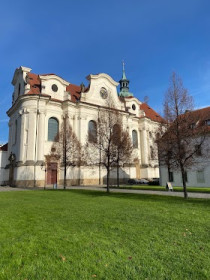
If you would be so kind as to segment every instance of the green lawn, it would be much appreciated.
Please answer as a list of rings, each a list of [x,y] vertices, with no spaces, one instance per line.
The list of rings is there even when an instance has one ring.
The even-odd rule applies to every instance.
[[[124,189],[128,189],[151,190],[166,191],[166,188],[162,186],[143,185],[142,185],[120,185],[120,188]],[[187,187],[187,191],[190,192],[210,193],[210,187]],[[183,187],[181,187],[173,186],[173,190],[176,192],[178,192],[183,191]],[[116,186],[112,186],[111,188],[117,188]]]
[[[48,279],[52,280],[93,279],[121,280],[152,279],[191,279],[210,279],[210,200],[192,199],[186,201],[182,198],[155,196],[150,195],[116,194],[107,195],[106,193],[76,190],[66,191],[58,190],[45,191],[1,192],[0,194],[0,279],[31,280]]]

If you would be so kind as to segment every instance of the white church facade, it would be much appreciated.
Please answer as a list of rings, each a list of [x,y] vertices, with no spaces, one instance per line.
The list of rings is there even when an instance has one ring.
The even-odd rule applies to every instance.
[[[97,122],[98,115],[101,108],[106,108],[106,96],[111,96],[116,108],[122,115],[124,125],[128,130],[130,135],[133,140],[136,157],[134,164],[125,166],[120,173],[120,181],[126,183],[129,178],[155,178],[159,177],[159,170],[157,156],[157,147],[155,141],[155,136],[158,125],[162,118],[151,108],[146,103],[142,103],[129,92],[129,83],[123,68],[123,75],[120,81],[120,92],[117,92],[118,82],[114,81],[109,75],[103,73],[95,75],[90,74],[87,78],[89,82],[88,87],[74,85],[54,74],[48,74],[40,75],[32,73],[30,68],[24,67],[20,67],[15,71],[12,83],[14,90],[11,107],[7,112],[9,119],[9,131],[8,148],[4,151],[0,151],[0,155],[3,159],[1,165],[1,174],[0,184],[7,184],[24,187],[32,187],[36,186],[41,187],[56,183],[61,184],[63,179],[62,169],[58,161],[49,157],[54,137],[58,131],[65,115],[68,114],[70,123],[81,144],[84,145],[87,140],[89,125],[91,121]],[[95,167],[81,166],[79,167],[69,168],[67,172],[67,185],[96,185],[105,183],[106,172],[103,168]],[[115,180],[116,176],[114,169],[111,175],[111,182]]]

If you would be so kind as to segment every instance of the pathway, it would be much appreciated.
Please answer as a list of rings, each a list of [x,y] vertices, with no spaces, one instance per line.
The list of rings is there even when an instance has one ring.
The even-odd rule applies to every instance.
[[[183,197],[183,192],[170,192],[162,191],[146,190],[118,189],[114,188],[110,188],[110,192],[117,193],[146,194],[159,195],[166,196]],[[106,192],[106,188],[105,187],[97,186],[70,186],[72,187],[67,187],[68,190],[73,189],[88,190],[101,191]],[[12,188],[8,186],[0,186],[0,192],[11,191],[17,191],[36,190],[42,190],[44,189],[38,188]],[[190,198],[199,198],[210,199],[210,193],[196,193],[188,192],[189,199]],[[63,189],[60,185],[58,188],[59,189]]]

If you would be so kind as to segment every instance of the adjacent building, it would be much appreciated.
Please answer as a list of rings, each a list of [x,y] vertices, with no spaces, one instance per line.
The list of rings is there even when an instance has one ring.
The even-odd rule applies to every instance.
[[[190,113],[191,117],[189,118],[188,129],[194,132],[191,140],[188,142],[190,146],[191,154],[194,148],[193,162],[192,166],[188,167],[185,174],[186,184],[187,186],[198,187],[210,187],[210,107],[205,108],[200,109],[190,112],[186,112],[185,115]],[[167,164],[160,164],[160,185],[166,186],[166,182],[171,182],[173,186],[182,186],[182,179],[181,172],[177,169],[170,168]]]

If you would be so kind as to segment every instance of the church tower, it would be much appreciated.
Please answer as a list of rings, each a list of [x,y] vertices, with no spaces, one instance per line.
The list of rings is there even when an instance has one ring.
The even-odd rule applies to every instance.
[[[120,89],[119,96],[124,97],[128,97],[133,96],[133,93],[129,92],[129,81],[126,77],[125,70],[125,64],[123,61],[123,71],[121,80],[119,81],[120,85]]]

